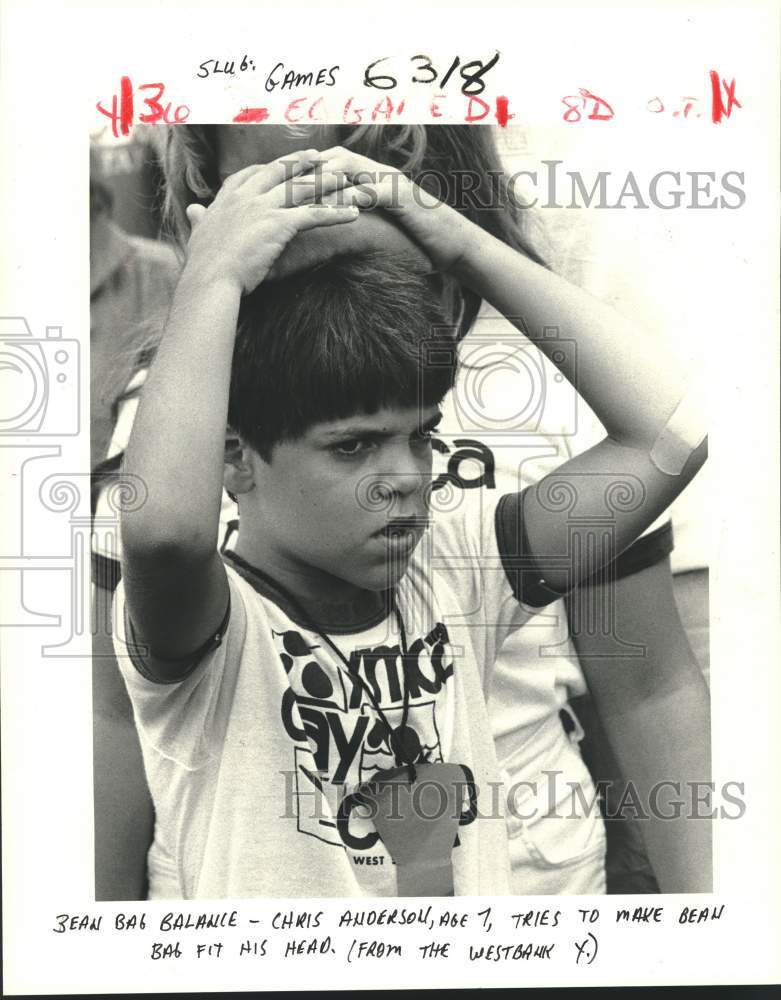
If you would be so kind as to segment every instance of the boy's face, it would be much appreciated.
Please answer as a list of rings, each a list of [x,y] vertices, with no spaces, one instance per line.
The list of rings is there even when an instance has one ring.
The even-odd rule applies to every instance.
[[[441,416],[439,408],[393,408],[313,425],[301,438],[276,444],[268,464],[252,448],[244,448],[243,459],[248,473],[239,487],[228,466],[228,489],[240,491],[241,521],[238,551],[243,557],[286,583],[299,579],[308,590],[327,600],[345,599],[353,589],[382,590],[397,584],[426,527],[432,464],[431,436]]]

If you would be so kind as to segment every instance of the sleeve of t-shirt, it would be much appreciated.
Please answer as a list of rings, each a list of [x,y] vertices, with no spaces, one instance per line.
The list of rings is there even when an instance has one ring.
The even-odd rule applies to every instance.
[[[136,724],[143,745],[189,769],[203,766],[220,747],[220,736],[228,717],[235,687],[246,628],[246,612],[240,588],[229,571],[230,612],[223,631],[210,640],[198,655],[191,669],[180,680],[165,682],[153,679],[144,666],[143,650],[135,639],[124,596],[124,585],[120,582],[115,593],[113,609],[114,650],[133,708]]]
[[[548,586],[539,568],[529,542],[523,512],[525,490],[518,493],[506,494],[500,498],[496,508],[495,523],[498,550],[513,594],[520,603],[535,609],[541,608],[566,595]],[[668,521],[638,539],[618,556],[608,568],[604,568],[585,581],[581,581],[580,586],[604,582],[609,579],[618,579],[629,576],[655,564],[668,556],[674,548],[672,524]]]
[[[524,515],[524,498],[529,486],[521,492],[502,495],[496,507],[494,522],[497,546],[510,588],[518,602],[534,609],[542,608],[565,595],[548,586],[538,566],[529,542]]]

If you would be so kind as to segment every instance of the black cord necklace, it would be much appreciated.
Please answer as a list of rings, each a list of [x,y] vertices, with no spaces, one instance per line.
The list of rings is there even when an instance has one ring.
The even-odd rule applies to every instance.
[[[403,687],[403,703],[401,725],[394,730],[371,688],[360,675],[351,671],[349,661],[327,633],[321,630],[313,621],[299,599],[276,580],[231,551],[225,551],[222,555],[237,565],[237,569],[243,569],[259,579],[285,599],[301,620],[302,625],[322,639],[343,665],[336,664],[339,670],[344,669],[349,679],[356,679],[368,697],[385,732],[385,740],[397,766],[404,766],[408,769],[410,784],[416,781],[415,755],[405,744],[404,738],[408,721],[410,693],[408,679],[408,646],[404,622],[398,607],[395,590],[391,592],[391,608],[396,620],[400,641]]]

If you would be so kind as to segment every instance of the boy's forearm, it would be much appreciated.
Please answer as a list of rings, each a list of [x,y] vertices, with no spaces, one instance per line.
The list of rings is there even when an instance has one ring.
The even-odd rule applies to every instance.
[[[169,318],[142,396],[125,459],[125,470],[141,478],[147,491],[147,500],[140,509],[123,517],[123,546],[126,553],[180,551],[200,558],[214,551],[217,535],[222,485],[224,438],[227,417],[231,364],[241,290],[228,280],[207,279],[185,267],[174,297]]]
[[[681,398],[684,382],[667,357],[660,359],[658,346],[632,323],[579,288],[538,265],[486,233],[471,231],[457,266],[458,276],[532,339],[548,357],[563,348],[569,356],[563,365],[552,359],[596,413],[611,437],[621,444],[650,449]],[[563,344],[544,334],[554,328]],[[642,385],[653,385],[653,393],[637,392]],[[568,352],[566,341],[575,341],[576,352]]]

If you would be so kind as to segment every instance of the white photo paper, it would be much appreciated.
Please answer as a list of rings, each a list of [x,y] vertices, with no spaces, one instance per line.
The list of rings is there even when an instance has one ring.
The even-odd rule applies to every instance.
[[[0,308],[2,504],[3,946],[6,993],[35,995],[350,989],[773,983],[779,976],[778,750],[778,11],[776,5],[530,6],[400,5],[384,8],[7,2],[0,15],[3,264]],[[177,535],[164,561],[165,530],[205,511],[215,584]],[[412,348],[424,354],[413,400],[401,373]],[[630,456],[621,467],[598,464],[613,446]],[[225,491],[220,493],[222,429],[228,421]],[[143,597],[143,557],[159,568]],[[256,521],[274,542],[248,541]],[[528,539],[554,539],[544,556]],[[252,344],[272,344],[259,363]]]

